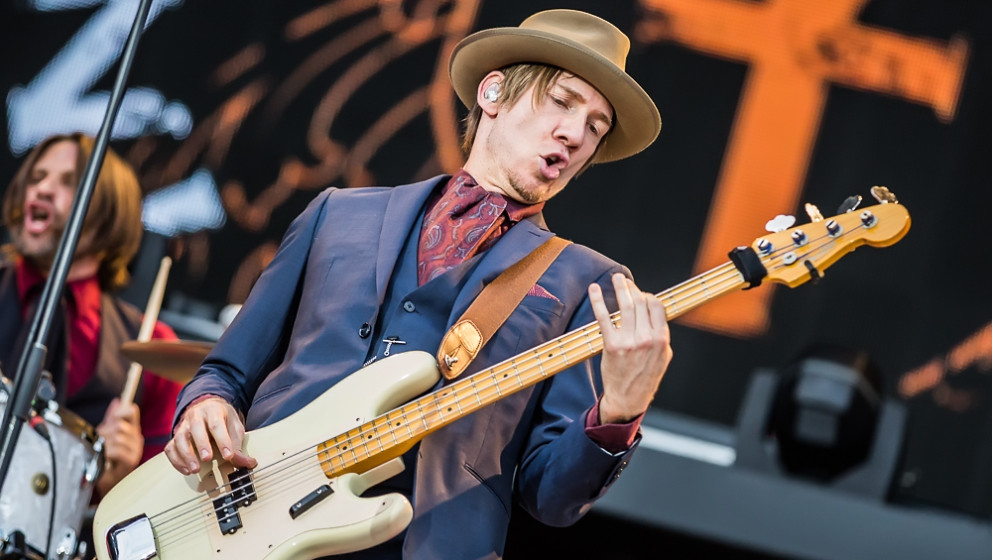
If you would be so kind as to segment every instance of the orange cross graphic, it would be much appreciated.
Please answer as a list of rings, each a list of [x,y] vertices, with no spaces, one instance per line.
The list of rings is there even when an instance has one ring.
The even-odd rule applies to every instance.
[[[931,106],[943,123],[954,117],[968,52],[967,42],[959,38],[946,42],[906,36],[854,22],[867,0],[767,0],[759,3],[734,0],[640,0],[649,15],[636,26],[634,36],[643,43],[673,41],[715,56],[750,64],[694,270],[699,273],[726,262],[728,250],[748,244],[764,231],[764,224],[777,214],[795,214],[830,83],[888,95]],[[766,285],[760,289],[733,294],[680,317],[679,322],[734,336],[758,335],[767,329],[772,290]]]

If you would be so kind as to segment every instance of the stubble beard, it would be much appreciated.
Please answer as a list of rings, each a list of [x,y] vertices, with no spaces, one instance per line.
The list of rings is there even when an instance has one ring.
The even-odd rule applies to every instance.
[[[545,201],[549,199],[548,193],[553,193],[551,187],[532,189],[525,187],[525,182],[521,178],[521,171],[517,169],[510,169],[498,162],[498,164],[506,178],[506,188],[514,193],[517,199],[525,204],[530,205]],[[504,150],[499,141],[495,139],[500,137],[496,134],[498,129],[493,128],[485,139],[487,150],[490,154],[512,153],[511,149]],[[547,185],[546,179],[542,176],[538,170],[533,170],[532,175],[538,185]],[[522,173],[529,173],[525,169]]]
[[[31,239],[23,232],[23,224],[11,232],[14,246],[18,253],[42,270],[49,270],[53,264],[56,251],[63,232],[63,228],[56,228],[41,236]]]
[[[531,205],[542,201],[542,197],[536,192],[527,189],[522,186],[520,181],[516,178],[516,173],[508,172],[508,181],[510,189],[517,194],[519,198],[526,204]]]

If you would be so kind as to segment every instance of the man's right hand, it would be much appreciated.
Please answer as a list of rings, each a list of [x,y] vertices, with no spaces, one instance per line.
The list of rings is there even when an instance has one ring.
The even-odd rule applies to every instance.
[[[201,462],[212,461],[213,457],[214,443],[222,458],[235,466],[252,468],[257,465],[257,461],[243,452],[242,447],[245,430],[243,422],[238,413],[231,404],[219,397],[212,396],[201,400],[196,401],[185,410],[181,419],[173,432],[173,437],[166,445],[164,451],[172,464],[179,472],[185,475],[199,472]]]

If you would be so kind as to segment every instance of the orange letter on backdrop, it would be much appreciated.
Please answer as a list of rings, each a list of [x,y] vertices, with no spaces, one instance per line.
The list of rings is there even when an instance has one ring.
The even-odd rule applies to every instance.
[[[726,262],[728,252],[738,245],[747,244],[764,231],[764,223],[778,214],[796,214],[829,85],[833,83],[930,105],[944,123],[953,120],[969,48],[963,40],[952,40],[947,44],[933,40],[908,37],[855,22],[867,0],[768,0],[756,3],[737,0],[641,0],[649,15],[636,26],[635,37],[642,42],[673,41],[708,54],[749,64],[749,70],[696,261],[695,274]],[[767,330],[772,290],[766,285],[760,289],[732,294],[677,319],[684,324],[739,337],[759,335]]]

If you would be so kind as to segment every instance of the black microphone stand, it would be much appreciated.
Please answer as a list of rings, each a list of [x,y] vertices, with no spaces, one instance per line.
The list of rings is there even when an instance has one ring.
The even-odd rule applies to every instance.
[[[54,312],[61,298],[63,288],[81,232],[84,220],[104,158],[107,146],[126,86],[126,82],[134,57],[139,39],[144,27],[152,0],[140,0],[137,13],[121,58],[121,64],[112,89],[107,111],[75,195],[69,218],[54,259],[53,265],[44,286],[13,381],[12,395],[4,411],[3,422],[4,429],[0,436],[0,491],[6,479],[15,447],[23,425],[28,419],[31,405],[39,387],[43,366],[48,349],[45,344],[50,330]]]

